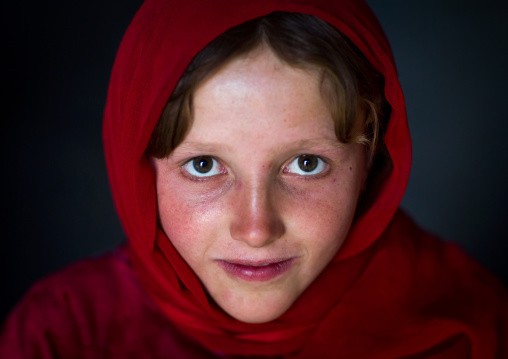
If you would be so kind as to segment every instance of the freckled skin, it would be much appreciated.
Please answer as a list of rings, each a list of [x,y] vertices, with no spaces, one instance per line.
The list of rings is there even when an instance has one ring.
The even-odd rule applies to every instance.
[[[193,125],[184,141],[165,159],[151,159],[156,175],[158,209],[163,229],[178,251],[201,280],[211,296],[222,309],[238,320],[255,323],[271,321],[283,314],[318,275],[338,251],[348,233],[367,171],[365,147],[358,144],[342,144],[337,141],[331,116],[320,94],[318,73],[289,67],[279,60],[268,49],[260,48],[247,56],[234,60],[202,84],[195,92]],[[216,260],[247,260],[258,261],[289,259],[293,259],[291,267],[279,277],[265,281],[246,281],[227,273]],[[213,156],[222,170],[211,177],[193,177],[181,167],[196,156]],[[291,162],[301,154],[315,155],[325,161],[327,168],[315,175],[298,174],[287,170]]]

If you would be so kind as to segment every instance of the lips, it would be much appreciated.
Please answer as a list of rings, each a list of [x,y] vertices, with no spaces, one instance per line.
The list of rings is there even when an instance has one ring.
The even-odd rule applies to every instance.
[[[228,273],[243,280],[250,281],[268,281],[281,275],[290,269],[294,262],[294,258],[260,262],[238,261],[217,260],[218,264]]]

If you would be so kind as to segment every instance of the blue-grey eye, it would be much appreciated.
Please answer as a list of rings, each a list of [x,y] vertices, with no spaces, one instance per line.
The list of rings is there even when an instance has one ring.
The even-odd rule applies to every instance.
[[[198,177],[207,177],[216,175],[221,173],[221,167],[217,161],[213,157],[209,156],[200,156],[192,159],[183,165],[183,167],[187,172],[193,176]]]
[[[325,162],[317,156],[313,155],[300,155],[293,160],[287,167],[288,172],[300,175],[313,175],[318,174],[325,170],[326,166]]]

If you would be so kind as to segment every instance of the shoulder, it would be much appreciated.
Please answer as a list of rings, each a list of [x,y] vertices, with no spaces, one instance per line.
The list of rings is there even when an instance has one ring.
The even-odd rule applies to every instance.
[[[398,211],[384,235],[376,245],[374,260],[384,273],[391,277],[384,279],[392,290],[399,293],[400,303],[399,308],[412,313],[418,320],[440,322],[440,330],[454,327],[453,331],[467,335],[472,345],[482,349],[487,358],[493,351],[503,352],[507,351],[505,340],[508,333],[508,293],[504,285],[484,267],[468,255],[456,244],[444,241],[422,229],[405,213]]]
[[[497,298],[506,305],[508,301],[507,291],[503,284],[489,271],[470,256],[455,243],[445,241],[419,227],[407,214],[399,210],[377,245],[376,252],[383,256],[384,252],[387,259],[392,260],[399,266],[404,268],[407,278],[417,278],[422,283],[429,283],[435,288],[442,284],[444,291],[451,288],[478,291],[485,297],[490,295],[492,299]]]
[[[52,357],[50,353],[57,353],[62,357],[71,357],[75,348],[86,346],[91,339],[82,337],[84,332],[95,332],[100,324],[109,320],[112,314],[108,310],[117,297],[125,290],[130,291],[130,286],[125,286],[126,278],[133,275],[129,273],[125,251],[119,250],[98,258],[83,260],[47,277],[33,285],[10,314],[2,329],[2,335],[0,339],[0,353],[8,357]]]
[[[21,312],[32,315],[46,316],[52,318],[69,314],[76,320],[81,320],[81,316],[88,316],[95,314],[106,317],[112,314],[108,309],[112,305],[118,306],[122,304],[117,301],[120,297],[127,295],[132,298],[139,297],[142,292],[138,284],[129,262],[125,248],[121,248],[102,256],[79,261],[35,283],[28,291],[12,313],[17,313]]]
[[[169,354],[174,355],[182,350],[178,332],[153,303],[141,287],[131,266],[125,247],[103,256],[80,261],[59,272],[48,277],[35,284],[11,313],[4,325],[0,337],[0,357],[17,358],[33,357],[44,358],[93,358],[97,357],[120,358],[132,356],[164,357]]]
[[[479,281],[499,291],[500,296],[505,297],[506,290],[497,278],[469,255],[455,243],[443,240],[423,229],[418,225],[403,211],[399,210],[396,214],[380,241],[380,247],[390,248],[390,252],[395,255],[406,258],[406,262],[411,262],[413,268],[417,274],[431,278],[438,276],[449,275],[460,281],[462,277],[469,286],[473,282]]]

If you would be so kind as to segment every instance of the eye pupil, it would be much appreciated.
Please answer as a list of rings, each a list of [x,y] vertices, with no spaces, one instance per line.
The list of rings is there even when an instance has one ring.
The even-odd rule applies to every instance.
[[[307,172],[311,172],[317,168],[318,164],[318,160],[316,156],[308,155],[303,155],[298,158],[298,165],[301,170]]]
[[[196,171],[200,173],[206,173],[210,171],[212,169],[213,165],[213,160],[211,157],[205,156],[200,156],[202,157],[198,157],[193,160],[193,166]]]

